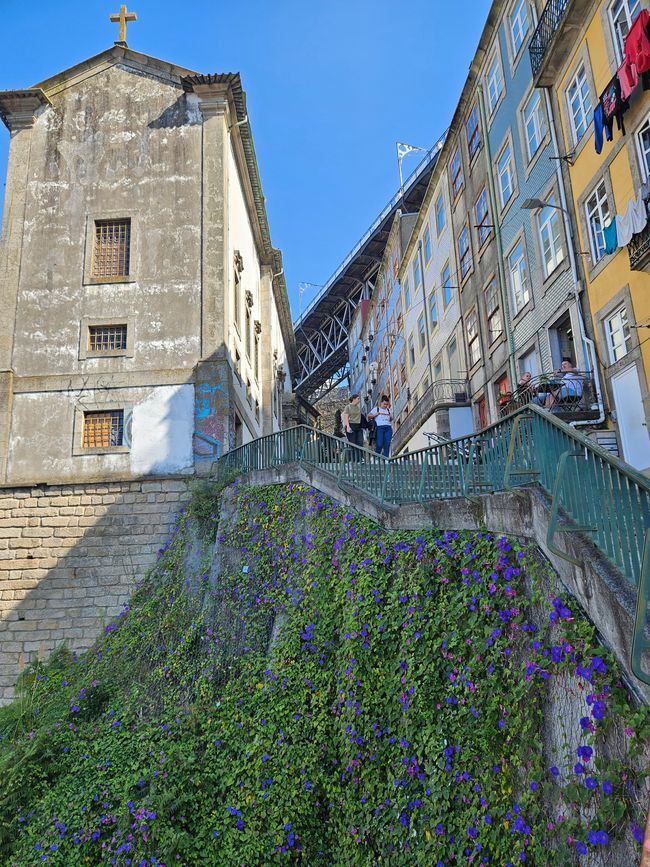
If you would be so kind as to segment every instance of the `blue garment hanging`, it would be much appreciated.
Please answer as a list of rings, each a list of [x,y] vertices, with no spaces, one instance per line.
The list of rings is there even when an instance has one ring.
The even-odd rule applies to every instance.
[[[605,254],[613,254],[618,248],[618,244],[616,220],[614,218],[608,225],[603,227],[603,234],[605,242]]]

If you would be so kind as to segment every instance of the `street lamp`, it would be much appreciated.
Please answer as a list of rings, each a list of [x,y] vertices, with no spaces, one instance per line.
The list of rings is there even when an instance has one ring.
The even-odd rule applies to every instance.
[[[561,206],[553,203],[544,201],[538,198],[528,198],[521,203],[520,208],[527,210],[533,210],[542,209],[546,207],[556,208],[564,213],[568,214],[567,210]]]

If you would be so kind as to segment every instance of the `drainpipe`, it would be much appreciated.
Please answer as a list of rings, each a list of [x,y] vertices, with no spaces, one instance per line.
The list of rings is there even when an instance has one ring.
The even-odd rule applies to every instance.
[[[495,238],[497,249],[497,256],[500,297],[509,356],[509,366],[512,390],[515,390],[518,379],[516,369],[514,336],[512,330],[506,285],[501,227],[497,219],[497,203],[493,170],[492,157],[489,139],[482,84],[478,83],[477,88],[478,98],[486,160],[490,206],[494,221]]]
[[[601,388],[598,361],[595,350],[594,341],[587,337],[585,327],[579,290],[580,281],[578,273],[574,247],[574,236],[568,209],[555,123],[550,96],[548,88],[542,88],[545,98],[548,119],[552,145],[557,164],[556,173],[560,198],[561,210],[563,217],[573,284],[573,292],[583,351],[583,357],[590,360],[599,413],[598,417],[594,420],[570,422],[572,428],[581,425],[596,425],[602,423],[605,419],[605,414]]]
[[[422,241],[418,239],[417,250],[420,266],[423,302],[426,342],[427,347],[428,363],[430,381],[433,385],[433,380],[432,359],[430,341],[428,317],[428,312],[426,300],[425,283],[425,275],[422,248]]]

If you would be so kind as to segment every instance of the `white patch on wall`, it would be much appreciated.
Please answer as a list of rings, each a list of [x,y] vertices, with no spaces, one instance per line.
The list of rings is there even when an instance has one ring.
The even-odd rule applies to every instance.
[[[194,424],[194,387],[190,384],[176,386],[165,386],[156,388],[148,398],[133,407],[131,441],[131,469],[134,474],[171,473],[191,469],[193,464],[192,443]]]

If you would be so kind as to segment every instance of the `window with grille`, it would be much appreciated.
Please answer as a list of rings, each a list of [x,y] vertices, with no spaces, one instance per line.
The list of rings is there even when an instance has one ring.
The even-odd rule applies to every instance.
[[[130,272],[130,246],[131,224],[130,218],[115,220],[95,220],[95,225],[92,262],[92,278],[97,280],[119,277],[128,277]]]
[[[124,410],[111,410],[109,411],[96,411],[84,412],[83,421],[83,431],[82,446],[87,449],[100,448],[108,448],[123,445],[124,425]]]
[[[127,324],[117,324],[115,325],[91,325],[88,329],[88,351],[100,353],[105,352],[115,352],[127,349]]]

